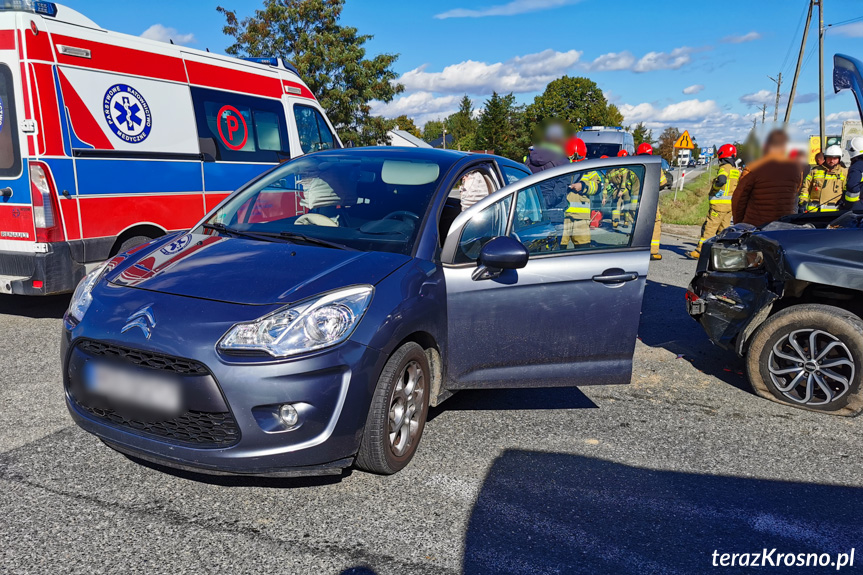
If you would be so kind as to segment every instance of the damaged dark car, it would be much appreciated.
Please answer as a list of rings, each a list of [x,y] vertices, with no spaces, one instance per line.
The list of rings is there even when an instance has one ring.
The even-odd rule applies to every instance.
[[[761,397],[807,409],[841,415],[857,415],[863,410],[863,241],[863,213],[856,211],[814,213],[789,216],[760,228],[742,224],[731,226],[705,244],[687,295],[688,313],[700,323],[714,343],[725,349],[732,350],[745,359],[747,375],[755,392]],[[852,89],[860,109],[863,100],[861,61],[837,54],[834,58],[834,90]]]

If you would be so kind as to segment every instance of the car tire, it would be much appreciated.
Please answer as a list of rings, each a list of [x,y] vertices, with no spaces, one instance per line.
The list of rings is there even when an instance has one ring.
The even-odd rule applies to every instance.
[[[145,236],[135,236],[125,240],[120,246],[116,252],[112,255],[120,254],[132,249],[140,245],[148,242],[152,240],[152,238]]]
[[[863,396],[860,391],[863,378],[863,321],[854,314],[837,307],[818,304],[804,304],[788,308],[772,316],[761,325],[752,338],[746,357],[747,374],[754,390],[759,396],[793,406],[814,411],[846,416],[858,415],[863,409]]]
[[[427,356],[420,345],[410,342],[397,349],[388,360],[380,376],[372,399],[355,465],[360,469],[373,473],[388,475],[395,473],[404,468],[413,458],[421,438],[428,412],[431,383],[431,374]]]

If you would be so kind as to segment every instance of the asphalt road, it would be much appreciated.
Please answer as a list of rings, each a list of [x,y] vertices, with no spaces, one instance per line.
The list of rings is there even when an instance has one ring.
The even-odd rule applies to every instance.
[[[712,552],[744,553],[776,548],[778,553],[840,553],[856,546],[857,564],[863,563],[863,454],[859,448],[863,419],[844,419],[795,410],[758,398],[748,391],[738,358],[713,348],[683,310],[683,292],[695,264],[681,257],[692,245],[665,234],[662,261],[652,265],[644,306],[632,385],[601,388],[462,392],[432,412],[418,455],[406,470],[389,478],[354,472],[340,478],[307,480],[222,479],[165,471],[128,460],[73,425],[63,405],[58,354],[60,316],[69,298],[26,300],[5,296],[0,306],[0,573],[305,573],[324,574],[489,573],[704,573],[712,570]]]

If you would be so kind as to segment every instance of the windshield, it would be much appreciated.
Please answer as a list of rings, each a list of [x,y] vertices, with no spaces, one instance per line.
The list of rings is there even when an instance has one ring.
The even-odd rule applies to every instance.
[[[621,144],[599,143],[586,144],[587,150],[587,159],[593,159],[600,158],[604,155],[610,157],[616,157],[621,148]]]
[[[303,156],[276,169],[231,198],[206,220],[199,233],[221,233],[265,241],[289,241],[329,247],[411,254],[424,216],[442,178],[453,161],[452,157],[429,154],[415,157],[409,154],[357,149]]]

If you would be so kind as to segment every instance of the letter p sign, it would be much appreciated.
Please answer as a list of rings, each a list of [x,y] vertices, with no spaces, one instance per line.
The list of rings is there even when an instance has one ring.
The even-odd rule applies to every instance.
[[[223,144],[231,150],[239,151],[245,146],[248,138],[248,128],[245,120],[241,113],[235,107],[228,105],[224,105],[219,111],[217,115],[219,136]]]

